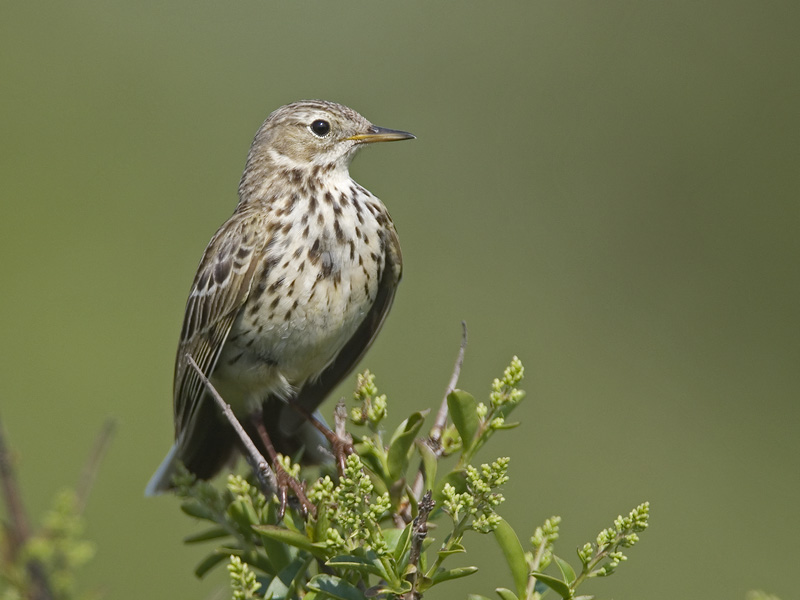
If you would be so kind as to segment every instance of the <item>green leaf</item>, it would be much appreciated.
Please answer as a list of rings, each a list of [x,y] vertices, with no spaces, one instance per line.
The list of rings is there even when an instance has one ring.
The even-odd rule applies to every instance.
[[[382,447],[378,448],[371,439],[365,437],[359,442],[354,445],[355,452],[359,457],[367,468],[378,476],[381,481],[388,478],[388,468],[386,455]]]
[[[192,544],[222,538],[230,535],[229,531],[221,527],[217,527],[195,534],[187,536],[183,540],[185,544]]]
[[[519,426],[521,424],[518,422],[509,422],[507,423],[503,423],[502,425],[494,427],[494,429],[499,430],[506,430],[515,428]]]
[[[542,573],[535,572],[531,574],[539,581],[546,585],[566,600],[570,600],[572,597],[572,592],[569,585],[563,581]]]
[[[258,531],[259,537],[263,548],[263,552],[268,558],[273,567],[273,572],[281,572],[290,562],[293,558],[293,554],[296,554],[287,543],[278,541],[262,532]]]
[[[399,571],[403,570],[404,566],[402,561],[410,548],[411,533],[413,528],[413,520],[402,531],[396,540],[393,550],[393,557],[397,565],[399,565]],[[384,538],[387,538],[387,535],[388,531],[384,531]],[[390,541],[387,539],[390,550],[392,547]]]
[[[381,531],[382,536],[387,545],[388,550],[393,552],[400,538],[405,530],[405,528],[401,529],[387,526],[386,528]]]
[[[499,416],[504,416],[502,417],[507,418],[510,413],[517,407],[518,407],[520,403],[508,403],[499,408],[498,412]]]
[[[421,440],[416,440],[417,449],[422,459],[424,470],[425,491],[432,490],[436,477],[438,462],[435,452],[430,447],[428,444]]]
[[[259,520],[252,505],[249,501],[240,498],[233,501],[227,508],[227,513],[232,520],[244,531],[248,531],[252,524],[257,524]]]
[[[387,462],[390,480],[396,480],[400,479],[405,475],[408,465],[408,459],[409,451],[414,441],[416,436],[424,421],[425,416],[419,412],[415,412],[400,424],[392,437],[389,446]]]
[[[515,532],[508,522],[501,518],[497,526],[494,531],[494,535],[502,551],[506,561],[511,571],[516,590],[516,595],[521,598],[525,597],[528,582],[529,572],[529,568],[524,551],[518,538]]]
[[[468,594],[467,599],[468,600],[490,600],[490,599],[484,596],[477,594]]]
[[[314,577],[308,582],[307,587],[312,590],[325,594],[339,600],[366,600],[364,594],[356,587],[341,578],[332,575],[320,574]]]
[[[221,549],[217,549],[210,554],[197,565],[194,572],[197,577],[201,578],[218,564],[223,561],[228,560],[231,554],[239,554],[240,552],[221,551]]]
[[[409,504],[410,514],[415,515],[413,514],[418,514],[419,501],[413,493],[411,494],[407,494],[405,497]]]
[[[262,535],[308,552],[320,559],[326,560],[327,556],[324,549],[312,543],[305,535],[273,525],[255,525],[251,527]]]
[[[216,516],[213,511],[209,509],[198,501],[193,499],[191,499],[182,503],[180,507],[183,512],[188,515],[199,519],[208,520],[216,523]]]
[[[462,567],[446,570],[440,569],[432,578],[432,584],[434,585],[442,582],[467,576],[472,574],[478,571],[478,567],[470,566],[468,567]]]
[[[311,534],[309,536],[312,542],[324,542],[330,525],[329,510],[327,503],[323,502],[318,506],[318,510],[316,518],[312,524]]]
[[[385,598],[404,597],[403,594],[407,594],[412,588],[411,582],[399,578],[395,583],[390,583],[384,582],[369,589],[364,594],[369,598],[376,598],[374,597]]]
[[[333,567],[352,569],[366,575],[371,574],[379,576],[383,576],[383,570],[375,565],[372,560],[352,555],[340,555],[329,560],[324,564]]]
[[[502,600],[518,600],[518,597],[511,591],[505,588],[496,588],[496,592]]]
[[[477,411],[477,402],[473,396],[468,393],[461,390],[455,390],[448,395],[447,399],[448,409],[453,423],[462,439],[464,453],[470,450],[475,442],[475,436],[481,423]]]
[[[437,554],[440,557],[445,558],[457,554],[464,553],[467,551],[462,544],[458,543],[454,543],[447,549],[440,550]]]
[[[554,555],[553,558],[562,574],[566,583],[570,585],[574,582],[576,578],[576,574],[574,570],[568,562],[563,559],[559,557]]]
[[[309,559],[298,557],[287,566],[277,575],[273,578],[264,593],[264,598],[271,598],[274,600],[281,598],[286,598],[288,593],[292,588],[293,584],[298,576],[304,574],[308,566]]]
[[[289,594],[289,589],[285,583],[277,576],[274,576],[271,580],[268,586],[264,592],[264,596],[262,597],[272,600],[285,600]]]
[[[437,483],[433,496],[433,498],[437,506],[442,506],[442,494],[445,484],[449,483],[454,488],[457,493],[462,493],[466,491],[466,475],[465,470],[460,469],[451,472],[448,474]]]

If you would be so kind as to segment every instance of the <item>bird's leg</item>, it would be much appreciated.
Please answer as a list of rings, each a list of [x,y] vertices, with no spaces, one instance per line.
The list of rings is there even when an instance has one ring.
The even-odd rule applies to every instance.
[[[344,475],[345,461],[347,456],[353,453],[353,446],[352,441],[343,429],[338,427],[336,432],[333,431],[306,409],[298,403],[289,401],[289,406],[299,413],[310,423],[324,435],[330,444],[333,453],[336,459],[338,470],[340,475]]]
[[[277,480],[277,495],[279,500],[278,519],[282,519],[285,513],[288,489],[292,490],[301,504],[303,512],[316,516],[316,507],[307,498],[304,488],[297,479],[288,474],[282,466],[264,425],[262,412],[259,410],[253,413],[252,420],[260,439],[264,445]]]

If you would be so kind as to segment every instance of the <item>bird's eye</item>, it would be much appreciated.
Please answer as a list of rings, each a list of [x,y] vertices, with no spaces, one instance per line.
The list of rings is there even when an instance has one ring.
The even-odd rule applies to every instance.
[[[319,119],[314,121],[310,126],[313,133],[319,137],[323,137],[329,133],[330,129],[330,125],[327,121]]]

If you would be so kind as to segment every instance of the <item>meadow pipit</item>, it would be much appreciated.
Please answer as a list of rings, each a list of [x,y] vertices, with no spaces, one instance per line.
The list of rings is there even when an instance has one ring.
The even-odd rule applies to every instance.
[[[305,458],[319,461],[321,434],[287,404],[294,403],[310,414],[352,369],[371,345],[391,306],[403,265],[395,226],[381,201],[349,177],[349,165],[358,149],[368,143],[412,139],[413,134],[377,127],[348,107],[325,101],[300,101],[280,108],[271,114],[256,133],[239,186],[239,202],[232,216],[222,225],[208,244],[195,276],[185,311],[174,373],[174,445],[146,488],[148,495],[168,489],[178,460],[199,478],[212,478],[239,448],[232,429],[224,420],[185,356],[190,355],[245,426],[251,425],[254,415],[263,415],[263,423],[277,451],[290,455],[304,446]]]

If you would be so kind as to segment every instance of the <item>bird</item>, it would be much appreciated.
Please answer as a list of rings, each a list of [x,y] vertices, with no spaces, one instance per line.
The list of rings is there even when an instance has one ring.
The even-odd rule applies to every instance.
[[[376,126],[351,108],[325,100],[303,100],[277,108],[261,125],[252,141],[238,189],[239,201],[232,215],[210,239],[200,262],[187,300],[175,364],[173,394],[174,444],[146,487],[146,496],[169,491],[179,463],[200,479],[211,479],[241,451],[232,427],[226,423],[188,358],[195,363],[246,427],[262,423],[276,450],[288,455],[300,451],[308,462],[324,461],[324,437],[301,413],[313,413],[328,395],[355,367],[375,339],[391,307],[402,272],[402,256],[396,228],[382,201],[351,178],[348,167],[359,149],[373,143],[415,139],[411,133]]]

